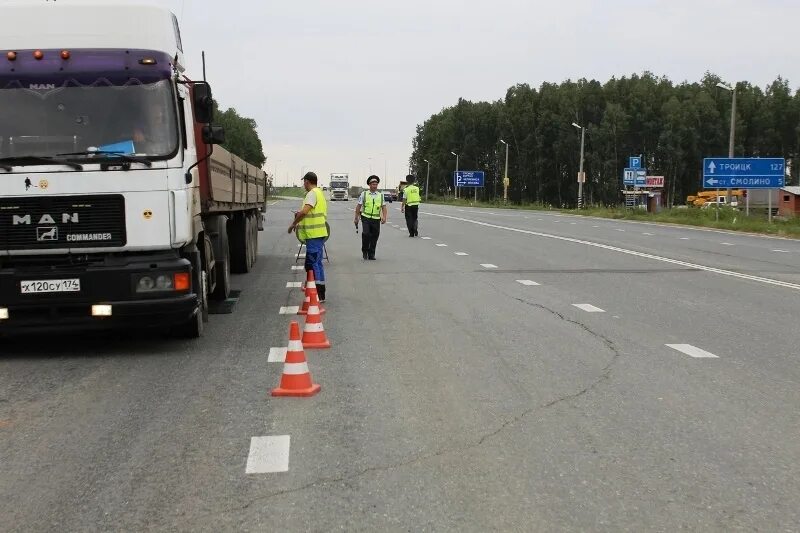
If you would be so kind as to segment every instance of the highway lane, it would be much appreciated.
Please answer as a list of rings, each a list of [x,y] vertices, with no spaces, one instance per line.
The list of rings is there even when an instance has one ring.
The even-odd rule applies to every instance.
[[[668,225],[567,215],[545,211],[537,211],[467,208],[459,208],[431,205],[423,207],[423,211],[457,217],[469,214],[472,219],[487,223],[505,225],[570,237],[593,239],[600,242],[631,246],[650,253],[667,252],[672,258],[712,263],[721,268],[729,268],[750,273],[760,273],[795,283],[800,283],[800,240],[750,235],[751,234],[674,225]]]
[[[280,306],[299,304],[301,291],[285,287],[303,276],[293,269],[296,242],[284,233],[292,201],[272,206],[256,272],[235,281],[244,291],[234,315],[213,315],[204,343],[131,337],[19,342],[3,346],[0,373],[0,528],[13,530],[116,529],[273,530],[384,529],[487,530],[721,530],[742,529],[791,530],[798,522],[798,377],[796,338],[789,335],[798,309],[797,291],[586,245],[422,214],[420,239],[409,239],[396,203],[381,237],[376,262],[363,262],[352,222],[352,202],[331,204],[326,329],[334,345],[330,351],[307,351],[312,376],[324,389],[312,399],[269,398],[266,393],[278,383],[282,364],[266,362],[270,347],[285,346],[288,317],[277,314]],[[543,221],[435,206],[424,206],[423,211],[573,238],[589,239],[577,223]],[[250,438],[262,436],[290,436],[287,472],[245,474]],[[698,263],[706,257],[656,244],[632,244],[610,225],[596,242]],[[665,345],[688,344],[715,354],[717,359],[695,358]],[[783,258],[783,278],[760,268],[748,272],[791,282],[791,258]],[[725,267],[748,267],[746,257]]]

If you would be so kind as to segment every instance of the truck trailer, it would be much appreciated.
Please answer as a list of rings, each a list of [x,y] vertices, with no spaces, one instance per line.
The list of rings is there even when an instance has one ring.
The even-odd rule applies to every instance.
[[[208,316],[210,299],[224,300],[229,296],[232,272],[248,272],[256,262],[258,230],[262,229],[267,183],[264,172],[214,144],[224,143],[224,132],[213,122],[213,104],[209,83],[187,77],[178,19],[168,10],[151,5],[96,3],[74,4],[31,0],[0,6],[0,16],[9,23],[0,34],[0,334],[51,330],[166,327],[188,337],[201,337]]]

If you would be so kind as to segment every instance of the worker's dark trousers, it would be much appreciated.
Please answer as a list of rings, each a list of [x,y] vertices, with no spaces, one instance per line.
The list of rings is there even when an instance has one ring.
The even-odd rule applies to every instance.
[[[380,233],[380,219],[375,219],[367,218],[362,216],[361,218],[363,230],[362,235],[362,254],[365,254],[371,258],[375,257],[376,246]]]
[[[418,211],[419,207],[418,205],[412,206],[405,205],[405,217],[409,235],[414,236],[418,235]]]

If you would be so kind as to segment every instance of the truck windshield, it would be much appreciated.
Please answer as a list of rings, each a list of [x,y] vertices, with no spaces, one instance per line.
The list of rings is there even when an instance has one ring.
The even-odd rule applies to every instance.
[[[136,154],[152,159],[164,159],[174,155],[178,148],[178,133],[175,100],[170,80],[163,80],[152,83],[137,82],[119,86],[106,85],[99,80],[91,86],[66,86],[41,90],[16,87],[0,89],[0,159],[24,156],[52,156],[96,151],[105,153],[94,155],[73,155],[68,159],[103,159],[113,158],[115,154]]]

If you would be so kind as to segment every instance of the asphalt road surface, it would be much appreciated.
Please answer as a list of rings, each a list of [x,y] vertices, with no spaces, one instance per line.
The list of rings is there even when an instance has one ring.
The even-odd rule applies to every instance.
[[[293,270],[298,242],[286,232],[294,202],[271,205],[255,271],[233,281],[242,294],[233,314],[213,315],[201,341],[180,341],[149,333],[28,338],[2,341],[0,361],[0,531],[98,531],[171,530],[194,531],[668,531],[800,531],[800,242],[680,227],[566,216],[553,213],[421,206],[420,238],[409,238],[395,203],[379,240],[376,261],[363,261],[352,220],[354,202],[330,203],[325,330],[334,347],[306,352],[313,379],[323,387],[313,398],[271,398],[283,370],[278,349],[286,346],[290,315],[279,314],[281,307],[300,305],[302,270]]]

